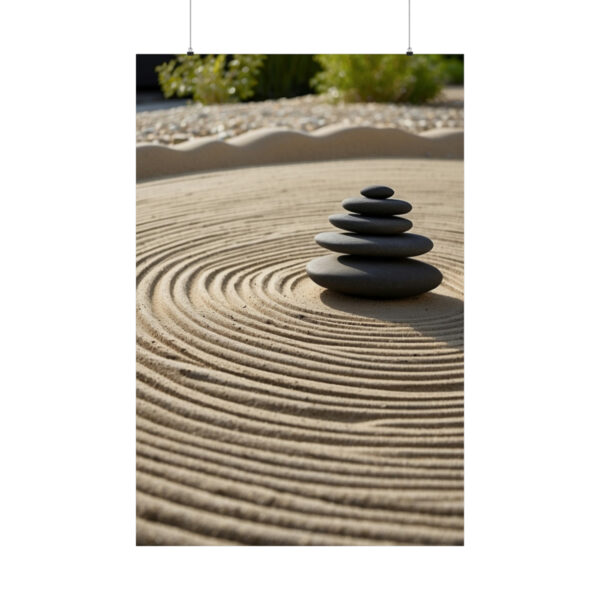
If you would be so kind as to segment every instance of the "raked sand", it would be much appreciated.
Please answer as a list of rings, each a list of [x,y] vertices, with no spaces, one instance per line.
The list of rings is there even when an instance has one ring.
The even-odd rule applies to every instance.
[[[458,160],[388,158],[349,160],[230,169],[149,181],[137,185],[138,334],[137,544],[463,544],[463,309],[462,292],[463,162]],[[319,288],[305,275],[306,262],[327,252],[312,241],[317,232],[331,230],[327,216],[341,211],[341,201],[369,183],[387,183],[412,204],[413,231],[430,237],[436,245],[424,258],[443,272],[445,281],[434,292],[410,300],[374,301],[340,296]]]
[[[311,134],[274,127],[251,131],[227,141],[220,140],[214,136],[196,139],[174,146],[155,144],[141,144],[136,147],[136,163],[138,180],[185,173],[218,169],[285,163],[363,158],[428,158],[463,159],[464,133],[462,129],[436,129],[419,134],[415,134],[396,128],[360,127],[338,124],[324,127]]]

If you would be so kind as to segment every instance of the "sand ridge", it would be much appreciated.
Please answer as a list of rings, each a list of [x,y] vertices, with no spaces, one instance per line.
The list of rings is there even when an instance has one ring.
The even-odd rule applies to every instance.
[[[462,256],[462,161],[380,159],[322,162],[216,171],[138,184],[138,327],[138,516],[138,544],[461,544],[463,539]],[[341,200],[373,180],[391,183],[415,206],[410,219],[435,243],[429,261],[444,273],[444,282],[434,293],[404,301],[362,301],[324,291],[307,278],[304,268],[308,260],[325,253],[312,240],[318,231],[332,230],[326,216],[339,211]]]
[[[378,128],[337,124],[324,127],[312,133],[305,133],[276,127],[253,130],[226,141],[219,140],[217,135],[191,140],[173,147],[156,144],[139,144],[136,149],[137,177],[139,181],[154,177],[216,169],[307,161],[375,157],[447,158],[458,159],[463,157],[464,132],[460,129],[436,129],[417,134],[395,128]]]

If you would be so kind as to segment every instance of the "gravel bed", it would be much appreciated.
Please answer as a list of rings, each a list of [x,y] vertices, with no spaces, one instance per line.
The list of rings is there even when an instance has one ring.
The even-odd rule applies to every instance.
[[[462,88],[447,88],[439,101],[422,105],[368,103],[332,103],[321,96],[309,95],[295,98],[220,105],[209,105],[193,104],[162,110],[138,112],[136,116],[136,143],[177,144],[196,137],[216,136],[220,139],[227,139],[258,128],[275,126],[305,132],[311,132],[327,125],[341,124],[383,127],[395,127],[416,133],[437,128],[464,128],[464,108]]]

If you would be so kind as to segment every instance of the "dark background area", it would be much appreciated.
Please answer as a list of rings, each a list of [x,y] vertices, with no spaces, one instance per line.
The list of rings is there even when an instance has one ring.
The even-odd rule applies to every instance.
[[[176,57],[174,54],[136,54],[136,88],[137,92],[144,91],[160,91],[160,88],[156,71],[156,67]]]
[[[174,58],[177,55],[171,54],[136,54],[136,110],[152,110],[187,104],[185,99],[165,99],[161,90],[158,80],[158,76],[156,72],[156,67]]]

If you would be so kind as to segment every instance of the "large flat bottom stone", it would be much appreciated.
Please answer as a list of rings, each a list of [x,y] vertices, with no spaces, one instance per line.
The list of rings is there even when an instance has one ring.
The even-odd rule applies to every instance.
[[[415,259],[385,259],[360,256],[338,255],[329,255],[313,259],[307,266],[306,271],[310,278],[317,284],[325,288],[348,295],[378,298],[400,298],[418,295],[431,290],[438,286],[443,278],[442,273],[435,267]]]

